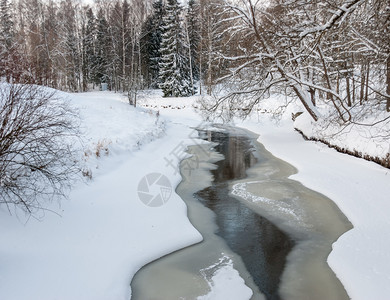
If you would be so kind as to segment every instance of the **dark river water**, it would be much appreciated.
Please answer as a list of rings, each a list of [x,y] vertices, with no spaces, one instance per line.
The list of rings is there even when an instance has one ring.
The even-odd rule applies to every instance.
[[[209,293],[211,287],[210,280],[219,266],[217,262],[230,260],[247,286],[253,291],[252,300],[268,299],[301,300],[305,299],[326,300],[345,300],[350,299],[342,285],[326,262],[328,256],[332,249],[332,244],[345,232],[351,228],[350,223],[331,200],[316,192],[289,178],[297,170],[290,165],[276,158],[256,141],[259,136],[244,130],[232,127],[220,127],[219,130],[209,131],[199,130],[200,137],[208,142],[188,147],[188,153],[193,156],[181,162],[182,181],[176,190],[187,205],[189,219],[194,226],[203,236],[203,241],[165,256],[141,268],[134,277],[131,284],[133,299],[148,300],[198,299],[198,297]]]
[[[231,249],[241,257],[248,271],[261,292],[270,300],[279,299],[278,290],[281,275],[284,269],[287,256],[294,244],[292,239],[269,221],[251,209],[229,193],[229,182],[247,177],[246,173],[247,169],[253,166],[258,160],[254,155],[253,141],[246,135],[233,135],[226,132],[211,132],[206,135],[208,140],[216,143],[215,151],[224,154],[224,159],[216,162],[217,169],[211,171],[214,178],[212,185],[196,193],[195,197],[216,214],[216,222],[218,226],[217,234],[223,238]]]

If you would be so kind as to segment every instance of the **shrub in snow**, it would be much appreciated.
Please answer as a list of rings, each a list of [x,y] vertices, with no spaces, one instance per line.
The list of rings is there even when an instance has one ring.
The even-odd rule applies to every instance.
[[[56,197],[62,197],[79,171],[78,163],[72,146],[77,136],[77,120],[75,112],[70,109],[64,101],[56,98],[53,91],[33,85],[19,85],[1,84],[0,90],[0,204],[6,205],[9,211],[13,205],[31,215],[44,208],[44,201],[51,200]]]

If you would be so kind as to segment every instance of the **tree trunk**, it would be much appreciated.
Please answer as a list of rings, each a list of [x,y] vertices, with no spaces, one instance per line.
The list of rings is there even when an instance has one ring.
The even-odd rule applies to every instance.
[[[364,95],[365,75],[365,65],[366,64],[362,63],[361,70],[361,78],[360,95],[360,105],[364,104],[363,103]]]
[[[304,106],[306,110],[314,120],[314,121],[318,121],[318,117],[315,111],[310,107],[305,98],[305,97],[302,92],[296,85],[292,85],[292,88],[297,96],[300,100],[301,102]]]
[[[311,96],[311,101],[314,106],[316,106],[315,91],[315,89],[311,88],[310,87],[309,92]]]
[[[203,43],[202,39],[203,35],[203,26],[204,22],[202,20],[200,23],[200,35],[201,33],[200,45],[199,54],[200,52],[199,59],[199,94],[202,95],[202,80],[204,79],[202,75],[202,66],[203,48]],[[205,19],[203,17],[204,11],[201,16],[201,20]],[[203,9],[202,10],[203,12]]]
[[[208,63],[207,70],[207,94],[210,95],[211,95],[212,89],[212,53],[213,47],[212,42],[211,23],[208,17],[208,30],[207,28],[208,34],[207,33],[208,43],[208,60],[207,65]]]
[[[367,62],[367,69],[365,86],[365,94],[364,101],[367,102],[368,100],[368,94],[369,78],[370,68],[370,64],[371,63]]]
[[[188,27],[187,23],[185,23],[186,39],[187,39],[188,47],[189,65],[190,71],[191,89],[191,95],[194,95],[195,93],[194,82],[193,77],[193,73],[192,69],[193,69],[192,63],[191,46],[188,29]]]
[[[386,109],[389,113],[390,111],[390,54],[387,59],[387,91],[386,89],[387,97],[387,102]]]
[[[350,86],[350,79],[348,75],[346,78],[346,85],[347,99],[347,103],[348,107],[351,107],[352,105],[351,97]]]
[[[125,92],[126,88],[126,52],[125,37],[125,33],[123,29],[122,31],[122,91]]]
[[[131,33],[132,40],[131,41],[131,53],[130,60],[131,58],[130,67],[130,72],[129,70],[131,81],[130,85],[133,86],[134,86],[135,80],[134,72],[134,68],[135,60],[134,62],[136,46],[135,43],[135,30],[136,29],[132,28]]]
[[[202,52],[200,52],[201,54],[199,60],[199,94],[202,95],[202,79],[203,81],[202,72]]]
[[[356,97],[355,92],[355,77],[353,74],[352,81],[352,103],[355,104]]]

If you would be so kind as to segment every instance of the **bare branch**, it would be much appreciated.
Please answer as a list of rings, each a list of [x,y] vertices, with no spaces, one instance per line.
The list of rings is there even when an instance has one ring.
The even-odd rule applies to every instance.
[[[77,116],[63,100],[56,98],[54,92],[34,85],[22,85],[0,84],[0,91],[0,142],[0,204],[6,204],[9,210],[11,205],[18,207],[29,214],[33,214],[44,206],[44,202],[59,197],[65,196],[67,190],[79,172],[77,153],[72,145],[77,137]]]

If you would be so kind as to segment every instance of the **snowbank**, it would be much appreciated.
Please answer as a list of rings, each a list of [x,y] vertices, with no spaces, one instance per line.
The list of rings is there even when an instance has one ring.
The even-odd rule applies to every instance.
[[[49,213],[41,220],[31,219],[26,223],[22,215],[20,219],[8,214],[4,207],[0,207],[0,254],[0,299],[81,299],[130,299],[130,281],[135,272],[146,263],[163,255],[201,240],[201,236],[187,220],[185,204],[174,191],[174,187],[179,183],[180,177],[176,170],[169,166],[164,158],[169,158],[172,165],[177,165],[180,158],[171,154],[174,147],[182,143],[187,144],[192,142],[188,137],[191,130],[187,127],[177,124],[167,123],[163,126],[154,113],[130,107],[120,95],[107,92],[68,95],[72,104],[79,109],[82,120],[86,148],[88,153],[80,153],[87,161],[87,165],[93,170],[93,180],[86,184],[81,182],[72,192],[68,201],[63,201],[59,207],[56,202],[47,207],[59,214]],[[160,207],[150,207],[141,202],[137,195],[138,184],[142,177],[153,172],[159,172],[168,178],[173,188],[168,202]],[[96,146],[101,141],[107,141],[105,150],[97,157]],[[163,134],[165,138],[158,138]]]
[[[314,139],[321,140],[345,152],[347,151],[359,157],[365,157],[379,161],[385,159],[390,160],[390,114],[383,111],[382,112],[376,111],[375,113],[360,120],[355,124],[350,124],[347,126],[340,124],[334,121],[329,124],[329,120],[321,120],[315,123],[307,113],[305,113],[298,117],[294,123],[294,127],[300,130],[304,135],[310,139]],[[323,113],[326,117],[327,112]],[[372,126],[369,124],[377,124]]]
[[[329,256],[328,263],[342,282],[352,300],[369,299],[386,300],[390,298],[390,222],[388,216],[390,209],[390,171],[374,163],[336,152],[321,143],[309,142],[305,141],[300,134],[296,132],[290,117],[292,111],[288,111],[278,123],[272,122],[266,117],[262,118],[259,123],[257,117],[240,123],[239,126],[252,130],[260,135],[259,140],[271,153],[295,166],[299,172],[291,177],[291,178],[299,181],[309,188],[322,193],[334,201],[355,227],[343,235],[334,243],[333,250]],[[344,142],[349,143],[353,147],[360,147],[359,140],[352,141],[352,137]],[[375,145],[369,149],[376,149]]]
[[[82,120],[81,125],[81,130],[83,137],[83,151],[82,156],[91,170],[92,174],[98,172],[99,166],[104,161],[104,157],[110,155],[110,164],[113,164],[112,160],[116,155],[127,154],[139,150],[142,146],[164,135],[165,133],[165,121],[157,115],[155,111],[144,109],[135,109],[127,103],[127,98],[119,93],[105,92],[90,92],[92,93],[66,94],[71,101],[73,107],[77,109]]]
[[[166,175],[173,188],[180,182],[180,176],[175,167],[184,154],[185,146],[194,142],[191,127],[197,126],[202,122],[193,109],[195,97],[184,99],[162,99],[160,94],[145,94],[139,101],[140,109],[131,108],[121,95],[108,92],[95,92],[68,95],[73,106],[79,109],[82,120],[86,151],[80,153],[94,177],[87,185],[81,181],[67,200],[60,205],[54,203],[48,207],[59,214],[49,213],[41,220],[31,219],[26,223],[23,217],[10,216],[4,207],[0,207],[0,299],[70,299],[74,300],[103,299],[129,299],[131,295],[130,282],[136,271],[146,263],[163,255],[201,240],[201,236],[188,221],[184,203],[173,190],[168,203],[159,207],[149,207],[140,201],[137,192],[139,182],[145,175],[156,172]],[[263,113],[275,109],[272,103],[253,113],[252,119],[237,124],[260,134],[259,141],[276,156],[294,165],[299,170],[292,178],[327,196],[335,202],[354,225],[353,229],[345,234],[336,242],[328,260],[330,265],[340,279],[352,300],[367,299],[386,300],[390,298],[390,223],[387,213],[390,209],[390,171],[373,163],[338,153],[321,144],[304,141],[295,130],[289,115],[296,110],[293,106],[277,125],[269,120]],[[235,269],[228,263],[218,267],[209,280],[211,291],[205,298],[236,292],[245,287]],[[352,148],[363,145],[355,137],[345,139],[345,144],[356,143]]]
[[[208,294],[198,297],[197,300],[231,300],[250,299],[253,294],[252,290],[247,286],[245,284],[244,280],[240,276],[237,270],[234,269],[232,260],[228,256],[223,256],[218,262],[212,265],[207,268],[200,271],[205,279],[208,283],[210,288],[210,292]]]

